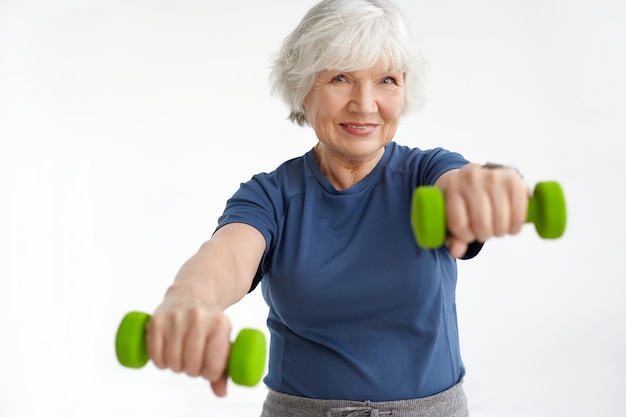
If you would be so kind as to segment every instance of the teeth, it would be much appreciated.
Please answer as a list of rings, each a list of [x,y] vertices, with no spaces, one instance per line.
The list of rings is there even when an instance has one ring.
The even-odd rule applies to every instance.
[[[358,126],[348,125],[349,128],[358,129],[366,129],[371,127],[369,126]]]

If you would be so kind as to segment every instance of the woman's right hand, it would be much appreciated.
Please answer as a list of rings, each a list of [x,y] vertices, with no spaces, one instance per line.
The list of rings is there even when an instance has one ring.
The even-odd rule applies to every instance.
[[[161,369],[168,368],[175,372],[183,372],[192,377],[201,376],[209,381],[215,394],[221,397],[227,394],[227,365],[231,346],[230,337],[231,327],[230,322],[218,306],[212,306],[194,297],[195,291],[191,288],[180,288],[175,284],[168,292],[163,303],[155,311],[147,325],[147,336],[148,354],[155,365]]]
[[[210,381],[213,390],[217,396],[226,396],[227,368],[231,345],[230,338],[231,324],[222,311],[242,299],[249,291],[265,249],[265,239],[261,233],[251,226],[240,223],[231,223],[219,229],[180,269],[174,283],[168,290],[163,302],[155,311],[148,323],[146,333],[149,356],[156,366],[162,369],[168,368],[175,372],[183,372],[192,377],[200,376]]]

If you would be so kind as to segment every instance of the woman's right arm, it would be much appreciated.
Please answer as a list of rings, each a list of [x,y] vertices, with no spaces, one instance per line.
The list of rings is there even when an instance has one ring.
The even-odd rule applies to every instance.
[[[152,316],[147,326],[147,339],[149,356],[157,367],[185,373],[191,376],[201,376],[210,381],[214,392],[219,396],[226,396],[226,371],[230,347],[230,322],[223,313],[226,308],[242,299],[249,291],[266,247],[265,239],[257,229],[242,223],[231,223],[220,228],[181,268],[161,303]]]

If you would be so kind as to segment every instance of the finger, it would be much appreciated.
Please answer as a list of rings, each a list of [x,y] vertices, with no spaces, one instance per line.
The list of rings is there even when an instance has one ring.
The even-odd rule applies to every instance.
[[[223,397],[227,395],[227,385],[228,381],[227,376],[225,373],[221,378],[214,382],[211,382],[211,385],[212,389],[216,396],[221,397]]]
[[[462,258],[467,252],[468,248],[468,243],[464,241],[453,236],[448,238],[446,243],[451,256],[458,259]]]
[[[213,331],[210,332],[204,351],[202,369],[200,372],[203,377],[211,382],[215,382],[224,376],[227,371],[228,360],[231,346],[230,339],[230,325],[227,320],[222,318],[217,320],[213,326]]]
[[[524,183],[513,190],[511,197],[511,218],[508,233],[513,234],[519,233],[526,220],[528,208],[529,192],[528,186]]]
[[[207,341],[206,330],[206,325],[199,319],[188,332],[184,344],[183,367],[186,374],[192,377],[199,376],[202,369],[204,358],[204,353]]]
[[[460,194],[452,192],[446,196],[446,222],[449,234],[463,241],[470,242],[473,238],[473,234],[469,226],[469,222],[468,209],[465,201]]]
[[[153,316],[147,324],[146,327],[146,339],[148,354],[150,358],[157,368],[162,369],[166,368],[163,353],[164,340],[162,328],[159,325],[158,317],[156,318]]]
[[[492,230],[493,235],[500,237],[510,232],[511,226],[511,199],[506,189],[500,186],[496,186],[492,188],[490,195],[490,200],[492,216],[491,222],[492,224],[491,230]]]
[[[473,233],[473,240],[477,240],[483,242],[493,236],[493,211],[492,202],[490,196],[483,191],[477,191],[471,192],[471,194],[467,194],[468,215],[470,220],[470,228]]]
[[[170,369],[175,372],[181,372],[183,368],[182,363],[182,358],[184,339],[186,332],[185,325],[186,325],[185,321],[180,314],[174,313],[170,315],[169,322],[169,331],[164,343],[163,353],[165,364]]]

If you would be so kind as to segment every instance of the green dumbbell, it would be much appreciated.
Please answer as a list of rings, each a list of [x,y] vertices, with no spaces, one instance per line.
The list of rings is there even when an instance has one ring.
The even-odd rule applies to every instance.
[[[237,384],[250,387],[258,384],[263,375],[265,366],[266,348],[265,336],[261,331],[252,329],[242,329],[231,347],[228,365],[228,373],[232,380]],[[130,312],[124,316],[119,326],[116,337],[116,353],[118,361],[124,366],[132,368],[141,368],[146,365],[149,359],[147,351],[145,332],[145,327],[150,318],[150,314],[139,312]]]
[[[413,194],[411,220],[414,234],[419,245],[425,248],[437,248],[444,244],[447,234],[444,199],[442,193],[438,188],[431,186],[417,187]],[[538,182],[529,201],[526,223],[534,223],[538,235],[546,239],[554,239],[562,236],[566,226],[566,207],[565,198],[561,187],[556,181]]]

